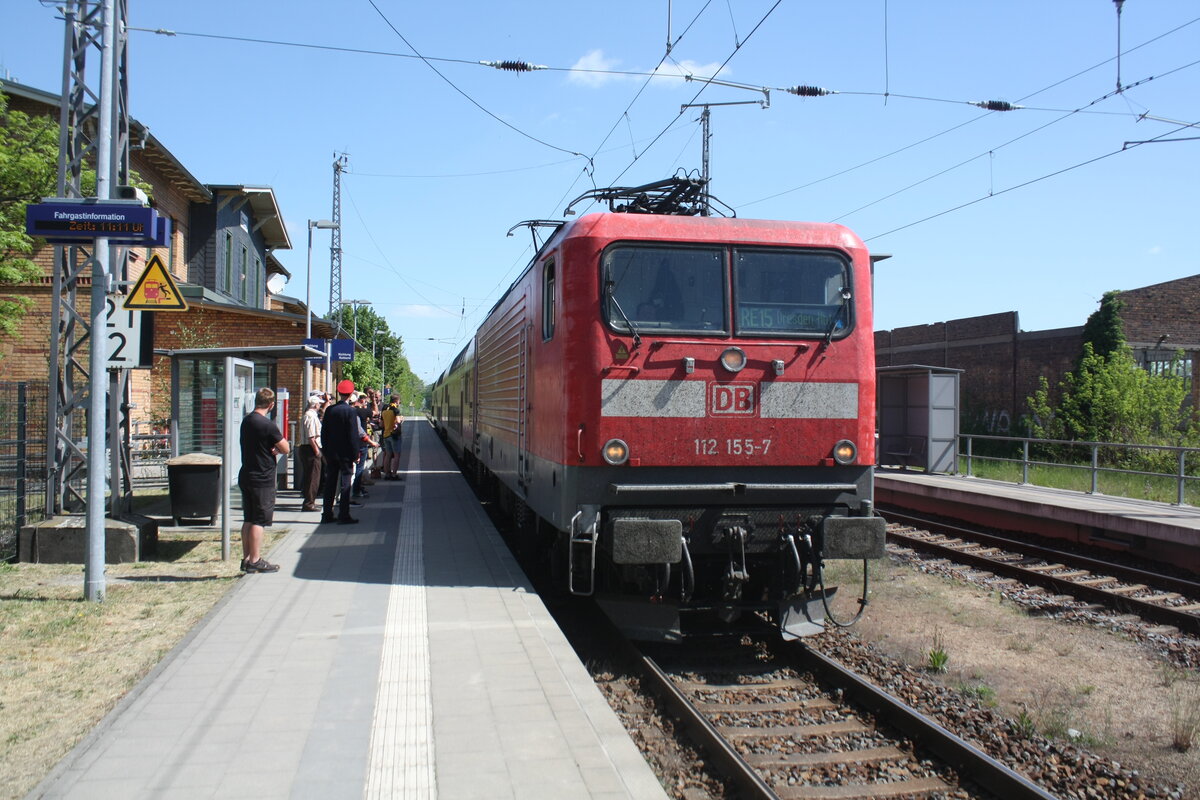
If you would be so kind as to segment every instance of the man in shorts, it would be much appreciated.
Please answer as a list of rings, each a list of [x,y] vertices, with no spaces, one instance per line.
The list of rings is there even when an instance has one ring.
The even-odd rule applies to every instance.
[[[262,388],[255,394],[255,409],[245,416],[241,424],[240,439],[242,465],[238,477],[238,485],[241,490],[244,521],[241,534],[244,558],[241,563],[241,571],[248,573],[267,573],[279,571],[279,566],[268,562],[260,556],[264,529],[272,524],[276,497],[276,454],[288,455],[290,446],[278,427],[268,416],[274,404],[275,394],[270,388]]]

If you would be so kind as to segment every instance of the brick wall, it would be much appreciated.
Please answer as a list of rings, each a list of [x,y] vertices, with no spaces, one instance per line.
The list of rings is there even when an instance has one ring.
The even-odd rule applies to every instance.
[[[1125,305],[1121,312],[1127,340],[1135,347],[1141,344],[1154,344],[1164,333],[1170,337],[1163,346],[1200,347],[1200,274],[1177,280],[1122,292],[1118,295]]]
[[[162,312],[157,313],[155,348],[161,350],[207,347],[250,347],[300,344],[304,336],[304,322],[268,312],[239,311],[222,308],[193,306],[188,312],[170,314]],[[299,359],[285,359],[277,362],[277,385],[272,389],[287,388],[290,395],[289,420],[296,421],[302,414],[303,361]],[[155,395],[169,399],[170,358],[156,355],[153,376],[149,382]],[[322,387],[325,381],[324,366],[313,366],[313,386]],[[163,317],[170,317],[169,324],[163,324]],[[154,408],[159,411],[164,404],[160,402]],[[139,409],[150,407],[139,404]]]
[[[1138,357],[1144,360],[1169,360],[1181,349],[1192,361],[1193,376],[1191,388],[1193,408],[1200,409],[1200,382],[1196,373],[1200,363],[1200,274],[1123,292],[1119,296],[1124,305],[1121,314],[1127,341]]]
[[[1025,399],[1037,388],[1038,376],[1045,375],[1053,386],[1073,364],[1079,349],[1079,329],[1028,333],[1020,331],[1016,311],[876,332],[876,366],[920,365],[946,367],[963,370],[960,382],[960,414],[963,431],[1002,434],[1020,434],[1019,419],[1026,412]]]

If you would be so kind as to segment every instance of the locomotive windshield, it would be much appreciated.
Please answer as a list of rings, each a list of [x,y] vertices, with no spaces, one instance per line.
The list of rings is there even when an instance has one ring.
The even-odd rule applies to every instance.
[[[637,244],[611,246],[603,256],[603,274],[605,282],[605,314],[610,325],[617,330],[646,333],[663,331],[703,333],[723,333],[728,330],[724,249],[672,247]]]
[[[742,335],[766,334],[775,335],[815,335],[835,338],[848,332],[853,318],[849,288],[851,284],[848,265],[843,257],[830,252],[764,250],[736,250],[733,261],[735,282],[736,333]]]
[[[848,332],[854,320],[848,259],[836,252],[773,248],[731,248],[670,246],[647,244],[618,244],[606,249],[602,261],[604,282],[604,312],[611,328],[638,336],[663,332],[724,334],[730,331],[741,336],[794,336],[839,338]],[[732,326],[728,318],[727,263],[733,263],[734,315]]]

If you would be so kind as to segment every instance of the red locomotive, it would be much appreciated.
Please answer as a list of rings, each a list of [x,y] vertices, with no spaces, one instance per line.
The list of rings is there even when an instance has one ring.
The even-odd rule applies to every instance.
[[[773,620],[787,639],[822,631],[829,593],[821,568],[826,558],[874,559],[883,556],[884,523],[873,511],[875,392],[870,259],[862,240],[840,225],[722,218],[703,215],[710,203],[700,181],[678,178],[634,189],[598,190],[583,196],[607,201],[611,210],[556,224],[555,230],[433,388],[432,420],[467,472],[516,515],[520,550],[541,554],[558,584],[575,594],[593,595],[620,627],[636,637],[673,640],[694,631],[733,630],[737,619],[750,613]]]

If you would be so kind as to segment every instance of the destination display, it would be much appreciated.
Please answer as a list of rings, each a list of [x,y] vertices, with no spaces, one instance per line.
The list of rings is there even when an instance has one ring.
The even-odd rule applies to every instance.
[[[794,333],[801,332],[818,332],[823,333],[831,326],[835,314],[839,312],[841,306],[835,305],[759,304],[741,303],[738,310],[739,331]]]
[[[56,243],[71,243],[99,238],[104,238],[120,243],[152,243],[166,232],[169,236],[169,226],[160,225],[156,210],[137,203],[62,202],[58,201],[26,206],[26,233]]]

